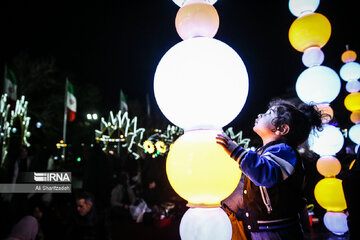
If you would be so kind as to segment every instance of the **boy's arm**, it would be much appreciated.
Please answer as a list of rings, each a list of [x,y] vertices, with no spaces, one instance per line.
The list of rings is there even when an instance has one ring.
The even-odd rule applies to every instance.
[[[246,150],[232,141],[229,137],[224,134],[219,134],[216,139],[218,144],[222,145],[226,151],[233,159],[239,163],[240,168],[244,174],[258,186],[270,187],[279,182],[286,179],[287,177],[293,173],[296,160],[296,154],[290,147],[284,144],[275,145],[269,148],[260,156],[255,152],[250,150]]]

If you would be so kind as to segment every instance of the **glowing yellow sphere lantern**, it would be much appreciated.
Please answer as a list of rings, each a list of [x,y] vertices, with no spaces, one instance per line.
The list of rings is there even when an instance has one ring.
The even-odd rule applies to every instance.
[[[317,183],[314,190],[314,193],[316,201],[318,202],[320,206],[328,211],[339,212],[345,210],[347,207],[344,194],[341,180],[336,178],[324,178]]]
[[[324,156],[320,158],[319,158],[316,164],[317,169],[319,173],[326,177],[334,177],[340,172],[341,168],[341,164],[339,160],[335,157],[331,156]]]
[[[360,92],[356,93],[352,93],[346,96],[344,100],[344,104],[347,110],[351,111],[352,112],[360,111]]]
[[[330,37],[331,33],[331,25],[327,18],[323,15],[318,13],[311,13],[298,18],[294,21],[290,27],[289,32],[289,40],[291,44],[297,51],[304,52],[307,48],[312,47],[323,47],[328,41]]]
[[[198,130],[196,131],[190,131],[186,132],[175,141],[171,147],[167,157],[166,167],[167,175],[170,183],[173,188],[180,196],[188,201],[188,205],[194,207],[213,207],[220,206],[220,202],[232,193],[240,180],[241,172],[237,163],[227,155],[223,148],[216,142],[216,135],[221,131],[211,130]]]
[[[182,39],[185,40],[193,37],[197,37],[201,36],[206,37],[214,37],[218,30],[219,26],[219,17],[217,12],[215,8],[211,4],[205,3],[191,3],[180,8],[176,16],[175,20],[175,24],[177,32]]]
[[[352,62],[356,60],[357,56],[356,52],[351,50],[348,50],[344,52],[341,56],[341,58],[342,62],[347,63]]]

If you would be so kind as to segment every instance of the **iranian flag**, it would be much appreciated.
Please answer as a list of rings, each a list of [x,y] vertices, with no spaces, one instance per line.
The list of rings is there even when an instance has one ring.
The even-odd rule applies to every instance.
[[[120,109],[122,112],[126,112],[128,111],[128,107],[125,96],[122,90],[120,88]]]
[[[4,85],[5,92],[8,96],[10,101],[16,102],[17,98],[17,83],[15,75],[12,70],[8,69],[5,65],[5,87]]]
[[[67,119],[70,123],[71,122],[75,120],[76,112],[77,103],[76,105],[76,99],[74,95],[73,85],[67,80],[66,86],[67,90],[66,96],[67,100],[66,104],[67,108]]]

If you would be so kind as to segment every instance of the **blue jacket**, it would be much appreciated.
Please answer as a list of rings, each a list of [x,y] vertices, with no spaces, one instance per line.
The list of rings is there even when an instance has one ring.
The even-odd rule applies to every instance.
[[[304,173],[300,157],[295,150],[284,142],[280,141],[274,141],[262,147],[256,152],[238,147],[231,155],[239,164],[240,168],[245,175],[243,196],[244,202],[244,210],[241,217],[244,222],[244,227],[251,231],[263,231],[284,228],[293,224],[298,224],[298,213],[304,206],[304,201],[302,197],[302,186],[304,179]]]

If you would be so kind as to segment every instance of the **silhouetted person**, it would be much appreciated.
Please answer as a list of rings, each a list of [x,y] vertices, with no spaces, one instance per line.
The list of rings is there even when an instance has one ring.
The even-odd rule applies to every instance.
[[[68,236],[66,239],[87,240],[106,240],[111,239],[111,234],[110,223],[108,220],[107,214],[105,212],[101,212],[96,209],[93,195],[84,191],[76,196],[76,212],[69,227]]]
[[[118,177],[117,182],[111,193],[111,198],[110,202],[111,206],[111,211],[114,217],[124,219],[131,219],[131,217],[129,209],[130,205],[134,204],[136,200],[136,197],[134,192],[131,186],[130,185],[130,180],[128,175],[126,172],[122,172]]]

